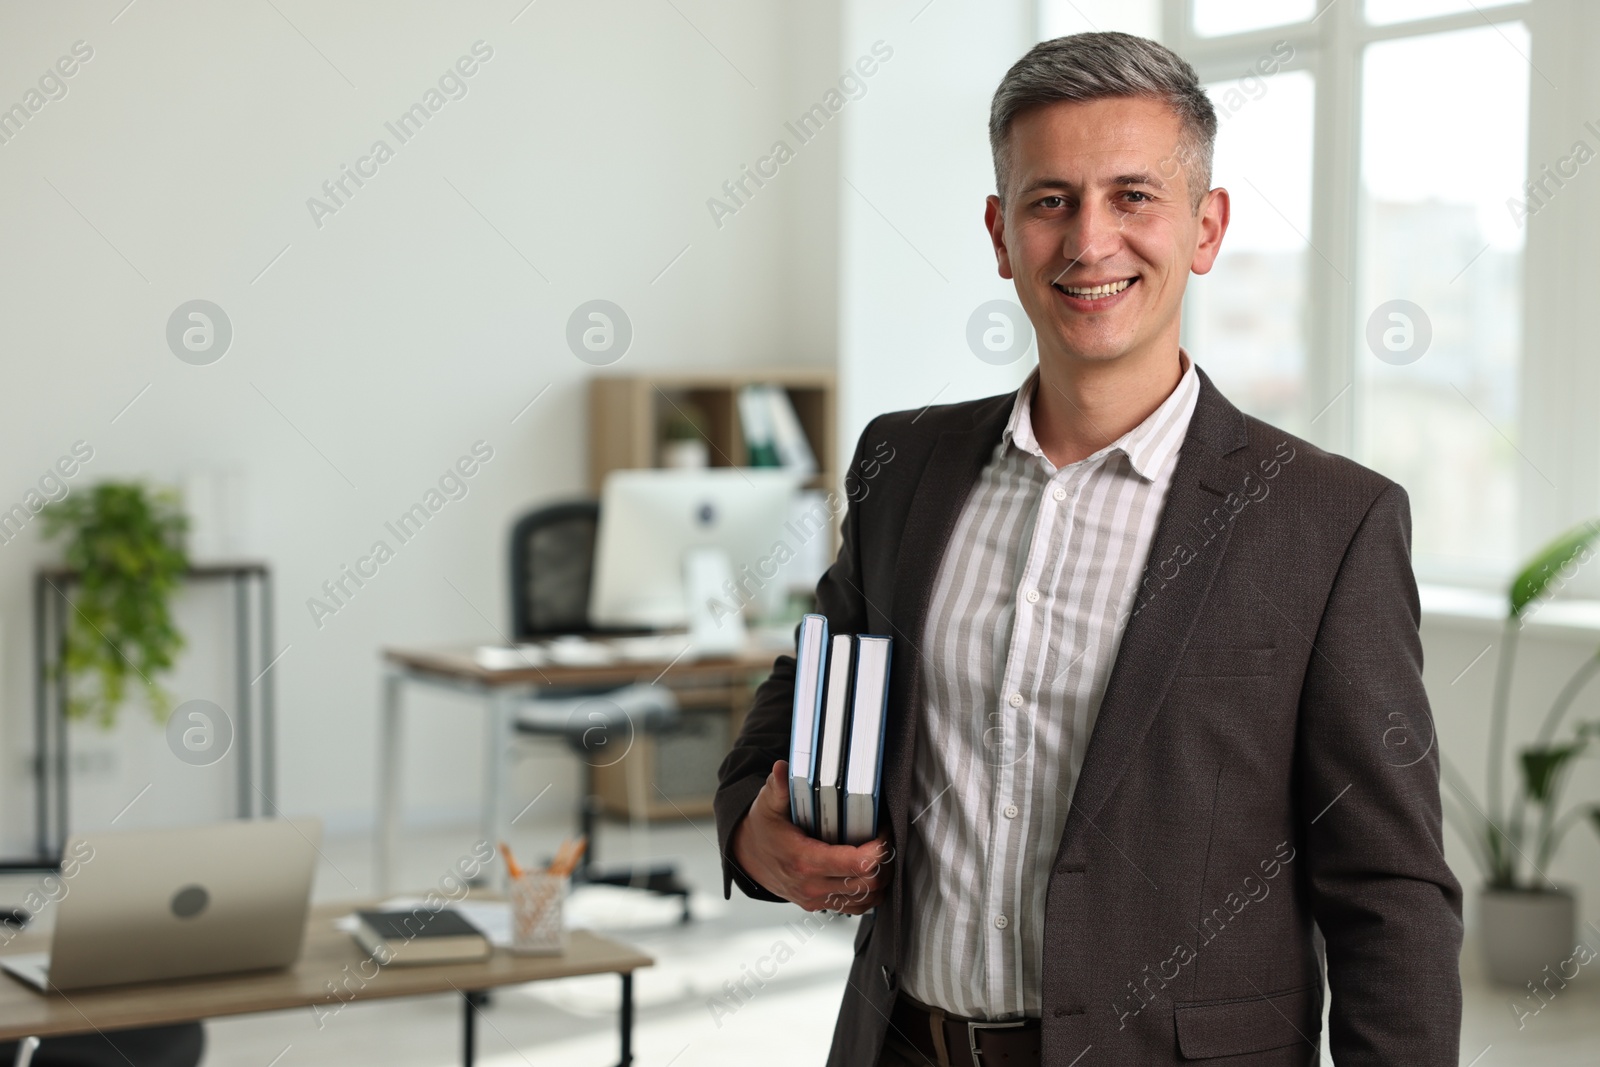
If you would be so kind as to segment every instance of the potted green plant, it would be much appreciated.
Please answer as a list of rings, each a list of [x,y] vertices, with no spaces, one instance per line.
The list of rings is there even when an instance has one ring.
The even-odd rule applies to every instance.
[[[664,414],[662,419],[661,466],[669,468],[702,469],[709,465],[708,437],[703,416],[693,406],[673,404]]]
[[[183,540],[188,524],[175,491],[150,488],[138,482],[103,482],[47,506],[41,514],[45,538],[67,534],[64,563],[79,576],[75,586],[61,588],[71,602],[65,650],[59,668],[68,684],[66,713],[69,719],[93,719],[109,729],[132,688],[141,692],[153,717],[165,719],[173,700],[156,679],[170,670],[185,641],[171,618],[170,599],[189,566]]]
[[[1508,808],[1503,787],[1512,672],[1519,634],[1538,604],[1592,556],[1592,545],[1600,536],[1600,519],[1580,526],[1553,541],[1530,560],[1512,582],[1492,697],[1487,776],[1487,804],[1480,804],[1465,778],[1448,758],[1442,758],[1443,780],[1457,803],[1445,805],[1445,814],[1461,831],[1485,879],[1479,895],[1479,935],[1491,979],[1520,986],[1567,959],[1574,951],[1577,923],[1576,895],[1571,888],[1553,883],[1546,872],[1568,830],[1585,820],[1600,832],[1600,804],[1582,804],[1561,812],[1561,799],[1572,765],[1600,735],[1600,722],[1580,724],[1567,741],[1556,740],[1575,698],[1600,670],[1600,648],[1583,663],[1567,681],[1548,710],[1532,744],[1518,751],[1519,789]]]

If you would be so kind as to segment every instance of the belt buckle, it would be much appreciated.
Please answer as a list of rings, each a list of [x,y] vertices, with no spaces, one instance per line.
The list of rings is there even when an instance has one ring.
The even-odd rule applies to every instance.
[[[978,1031],[988,1029],[1009,1029],[1020,1028],[1026,1025],[1027,1017],[1009,1021],[980,1021],[974,1020],[966,1022],[970,1054],[974,1063],[981,1065],[982,1053],[977,1046],[978,1036]]]

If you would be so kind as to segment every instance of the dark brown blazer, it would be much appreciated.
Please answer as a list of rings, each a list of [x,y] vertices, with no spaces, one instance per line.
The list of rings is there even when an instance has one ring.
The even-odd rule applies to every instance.
[[[1200,394],[1095,727],[1049,879],[1042,998],[1044,1063],[1053,1067],[1206,1063],[1252,1067],[1317,1064],[1325,973],[1331,993],[1330,1050],[1339,1065],[1456,1066],[1460,1016],[1461,888],[1443,859],[1437,752],[1422,676],[1418,597],[1409,558],[1410,516],[1404,489],[1381,475],[1239,412],[1200,370]],[[863,432],[846,481],[851,499],[838,556],[816,589],[831,630],[894,636],[882,802],[891,844],[902,852],[908,839],[911,763],[923,700],[918,662],[932,585],[953,527],[1007,420],[1014,394],[876,417]],[[871,1067],[883,1045],[911,924],[907,888],[897,876],[885,901],[861,921],[829,1065]],[[780,656],[721,771],[715,806],[726,877],[754,897],[776,899],[727,860],[729,836],[789,743],[794,660]]]

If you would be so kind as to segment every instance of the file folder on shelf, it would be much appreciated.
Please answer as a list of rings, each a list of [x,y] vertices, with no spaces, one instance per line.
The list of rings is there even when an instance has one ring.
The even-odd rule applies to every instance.
[[[802,619],[797,647],[789,769],[790,782],[791,820],[808,833],[815,835],[817,826],[815,807],[815,761],[821,715],[828,626],[826,617],[819,614],[808,614]]]

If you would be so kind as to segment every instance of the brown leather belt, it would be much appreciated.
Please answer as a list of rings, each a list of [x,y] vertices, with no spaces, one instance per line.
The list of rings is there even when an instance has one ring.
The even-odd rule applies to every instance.
[[[891,1018],[894,1027],[905,1041],[939,1067],[1038,1067],[1041,1061],[1041,1028],[1038,1018],[1029,1017],[1008,1021],[990,1022],[953,1016],[921,1004],[901,992],[898,997]]]

